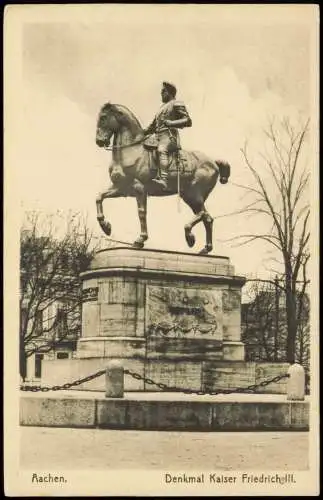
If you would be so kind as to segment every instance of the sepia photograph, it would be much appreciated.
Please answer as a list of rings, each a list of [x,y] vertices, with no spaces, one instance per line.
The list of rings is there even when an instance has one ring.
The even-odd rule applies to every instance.
[[[6,496],[280,496],[319,495],[319,139],[319,10],[315,4],[241,4],[237,5],[177,4],[64,4],[7,5],[4,15],[4,477]]]

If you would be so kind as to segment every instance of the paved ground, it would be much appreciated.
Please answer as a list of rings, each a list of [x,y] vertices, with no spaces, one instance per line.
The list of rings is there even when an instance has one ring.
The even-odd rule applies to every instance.
[[[21,427],[21,467],[31,469],[48,467],[63,469],[132,469],[217,470],[280,470],[293,471],[308,469],[308,444],[309,432],[245,432],[241,433],[217,432],[211,433],[136,431],[119,431],[113,430],[28,427]]]

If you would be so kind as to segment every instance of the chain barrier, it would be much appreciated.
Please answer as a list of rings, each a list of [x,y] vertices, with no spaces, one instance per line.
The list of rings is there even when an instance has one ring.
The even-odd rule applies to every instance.
[[[130,375],[135,379],[144,381],[147,385],[154,385],[158,387],[164,391],[173,392],[178,392],[187,394],[208,395],[228,394],[237,393],[250,393],[254,392],[259,388],[264,387],[272,383],[276,383],[285,378],[289,378],[289,374],[285,374],[273,377],[273,379],[265,380],[257,384],[250,385],[244,388],[224,389],[220,389],[215,391],[187,389],[177,388],[173,386],[169,386],[163,383],[158,383],[148,378],[126,369],[125,368],[124,373]]]
[[[126,369],[123,372],[135,379],[144,381],[147,385],[153,385],[167,392],[178,392],[187,394],[206,395],[231,394],[236,393],[254,393],[258,388],[265,387],[272,383],[276,383],[285,378],[289,378],[289,374],[285,374],[273,377],[273,379],[265,380],[257,384],[250,385],[244,388],[224,389],[219,389],[214,391],[179,388],[162,383],[155,382],[151,379]],[[51,387],[46,386],[42,386],[20,385],[20,391],[41,392],[55,391],[62,390],[67,390],[71,388],[90,381],[104,374],[107,370],[103,369],[91,375],[74,381],[70,383],[66,383],[62,385],[55,385]]]
[[[67,390],[71,388],[72,387],[76,386],[94,379],[104,374],[107,370],[103,369],[91,375],[74,381],[69,383],[66,383],[60,386],[59,385],[55,385],[51,387],[41,386],[21,385],[20,388],[21,391],[39,392],[43,392],[63,390]]]

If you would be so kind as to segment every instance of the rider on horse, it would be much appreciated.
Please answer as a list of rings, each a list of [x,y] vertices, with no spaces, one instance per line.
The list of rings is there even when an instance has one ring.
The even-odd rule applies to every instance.
[[[145,130],[145,135],[155,133],[158,143],[158,152],[160,172],[160,179],[154,179],[154,181],[161,185],[165,189],[167,189],[168,169],[170,161],[169,154],[180,148],[178,128],[191,127],[192,122],[184,103],[179,101],[175,100],[177,90],[175,86],[168,82],[164,82],[161,90],[162,104],[153,121]]]

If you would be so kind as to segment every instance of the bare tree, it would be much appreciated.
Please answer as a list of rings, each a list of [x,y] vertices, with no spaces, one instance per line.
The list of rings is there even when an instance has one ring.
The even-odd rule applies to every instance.
[[[287,322],[285,302],[285,292],[280,288],[278,276],[272,280],[264,280],[252,279],[247,285],[247,291],[246,300],[242,305],[242,338],[246,347],[246,358],[251,361],[255,360],[270,361],[284,361],[286,356]],[[297,321],[297,329],[295,345],[295,360],[303,365],[308,376],[309,370],[309,299],[307,294],[303,294],[299,288],[296,295]]]
[[[84,220],[78,215],[69,215],[55,228],[55,217],[49,216],[42,218],[39,213],[30,213],[27,217],[21,232],[20,265],[20,374],[24,380],[26,373],[26,362],[28,357],[37,352],[45,353],[55,349],[65,338],[75,339],[79,333],[81,317],[81,284],[79,274],[87,268],[95,250],[92,239],[92,234],[88,229]]]
[[[247,213],[267,218],[271,226],[268,230],[261,231],[257,234],[253,233],[240,235],[242,244],[249,243],[258,240],[262,240],[269,244],[278,254],[282,262],[284,281],[280,286],[285,295],[285,301],[287,325],[287,337],[286,341],[287,361],[291,363],[295,362],[295,350],[297,330],[299,320],[297,304],[297,296],[306,294],[306,267],[310,256],[308,246],[310,236],[309,227],[309,220],[310,212],[307,191],[309,180],[309,174],[303,153],[310,121],[294,126],[287,117],[280,121],[271,120],[268,127],[264,132],[266,141],[264,145],[264,150],[251,160],[246,144],[241,150],[247,167],[252,176],[254,182],[254,186],[242,186],[253,199],[241,209],[239,213]],[[298,286],[300,280],[303,285],[300,289]]]
[[[249,300],[242,305],[242,339],[245,343],[247,360],[280,361],[285,358],[286,348],[285,350],[286,328],[285,316],[281,314],[281,304],[279,298],[279,291],[275,285],[275,282],[267,281],[255,281],[251,282],[248,291]]]
[[[296,339],[295,357],[296,361],[304,366],[307,375],[309,375],[310,365],[310,329],[309,325],[310,311],[310,304],[308,294],[300,292],[297,297],[297,321],[298,325]]]

